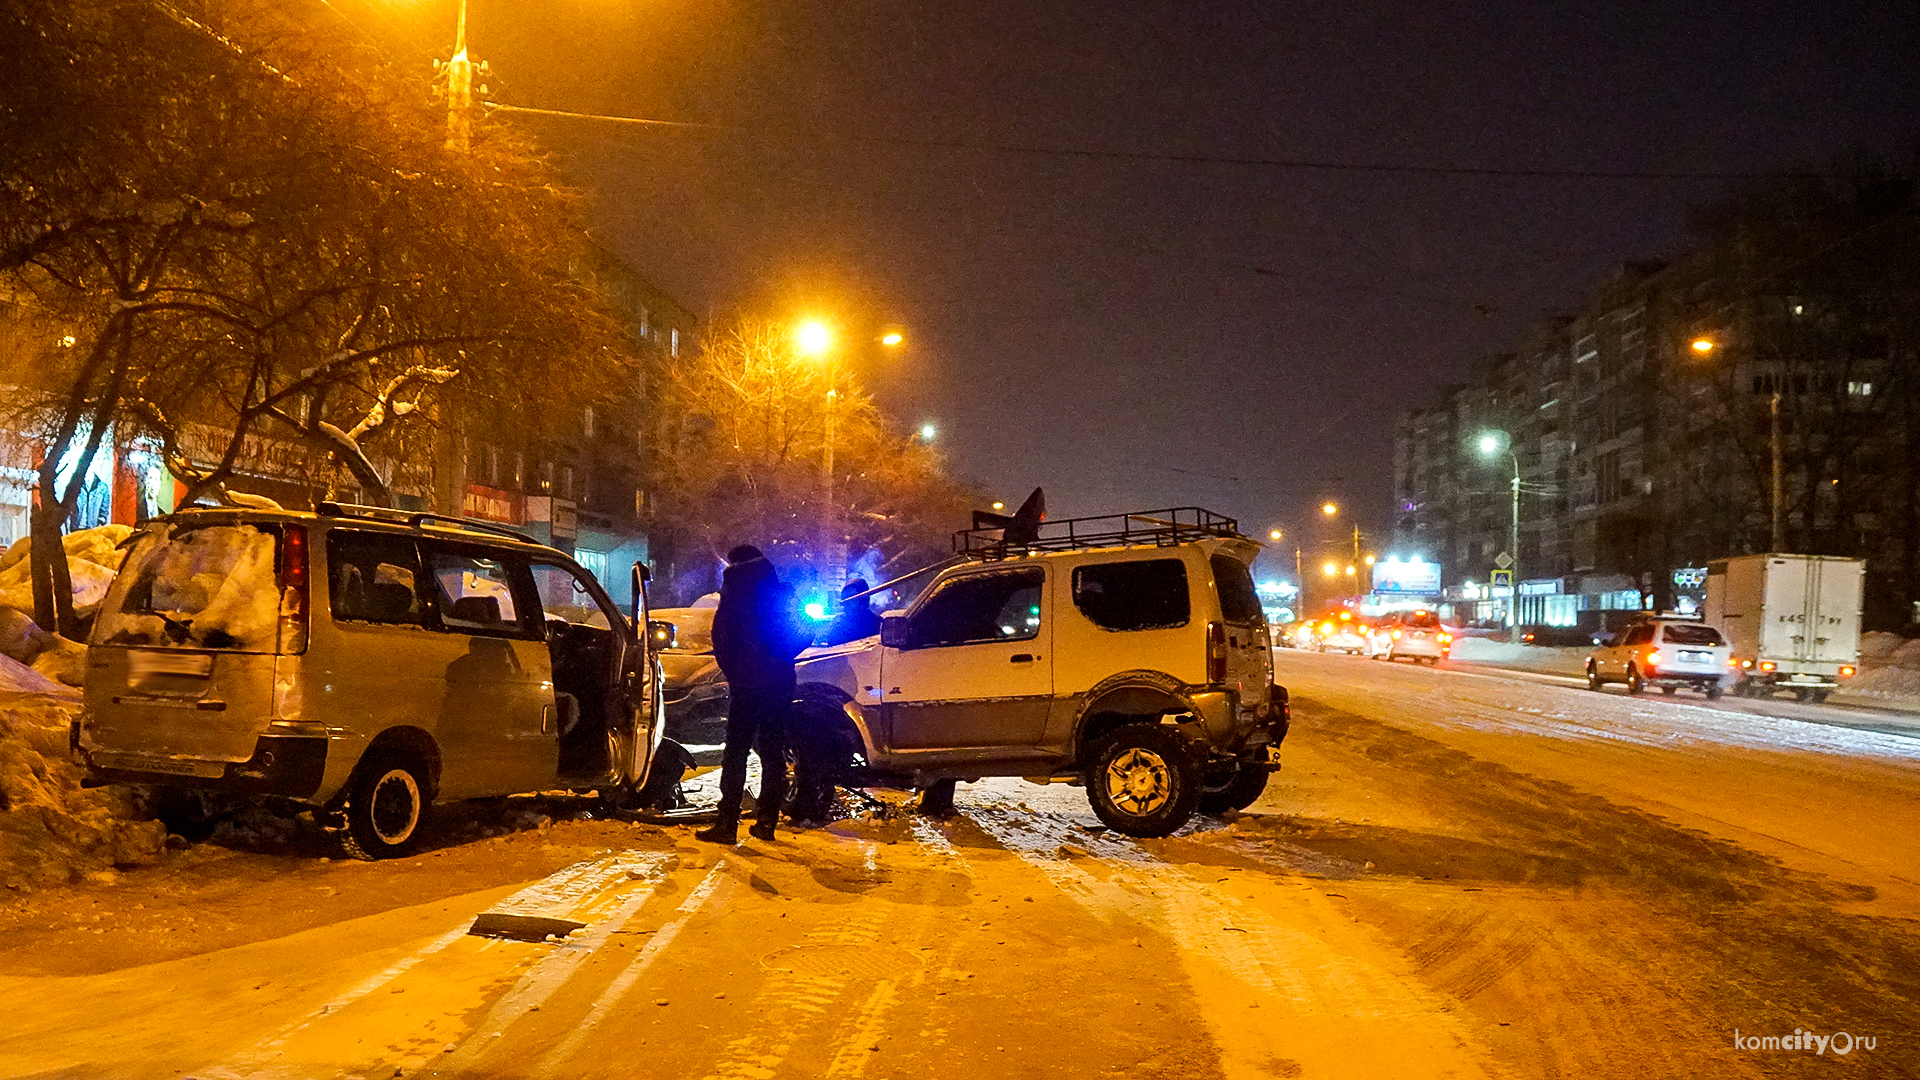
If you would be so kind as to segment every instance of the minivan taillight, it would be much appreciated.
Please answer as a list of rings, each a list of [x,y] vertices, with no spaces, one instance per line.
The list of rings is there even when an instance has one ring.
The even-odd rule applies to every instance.
[[[1207,682],[1215,684],[1225,682],[1227,675],[1227,638],[1225,625],[1220,621],[1208,622],[1207,633]]]
[[[280,608],[279,633],[280,649],[283,654],[304,653],[308,643],[309,569],[307,528],[303,525],[287,524],[284,528],[279,576]]]

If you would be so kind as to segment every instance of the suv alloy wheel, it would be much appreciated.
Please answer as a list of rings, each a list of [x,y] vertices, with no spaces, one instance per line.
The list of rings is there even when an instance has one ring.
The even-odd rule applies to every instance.
[[[1097,742],[1088,759],[1084,780],[1092,807],[1099,818],[1117,831],[1133,837],[1160,837],[1176,831],[1193,816],[1201,796],[1201,770],[1185,740],[1167,725],[1156,723],[1128,723]]]

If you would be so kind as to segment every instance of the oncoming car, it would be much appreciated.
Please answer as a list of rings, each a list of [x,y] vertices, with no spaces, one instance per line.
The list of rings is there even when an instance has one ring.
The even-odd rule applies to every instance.
[[[291,814],[310,811],[349,855],[365,859],[405,854],[416,846],[424,819],[438,802],[569,788],[595,792],[616,805],[639,805],[662,742],[658,662],[632,627],[645,624],[645,567],[634,566],[635,605],[630,621],[593,577],[565,554],[501,527],[434,515],[322,502],[314,513],[244,509],[187,509],[156,520],[132,536],[124,567],[105,598],[90,639],[82,715],[72,726],[71,747],[92,782],[249,797]]]
[[[1316,647],[1321,653],[1337,651],[1359,656],[1367,651],[1367,623],[1345,610],[1329,614],[1317,620]]]

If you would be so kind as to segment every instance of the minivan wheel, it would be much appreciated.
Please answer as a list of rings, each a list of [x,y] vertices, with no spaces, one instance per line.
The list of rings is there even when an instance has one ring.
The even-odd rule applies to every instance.
[[[1262,765],[1242,763],[1236,766],[1230,775],[1223,778],[1216,784],[1203,784],[1199,802],[1199,812],[1216,816],[1231,811],[1243,810],[1254,803],[1265,790],[1270,776],[1270,770]]]
[[[1598,673],[1596,665],[1589,662],[1585,673],[1589,690],[1600,691],[1604,685],[1604,681]]]
[[[1627,671],[1626,687],[1629,694],[1634,695],[1642,694],[1646,688],[1646,684],[1636,667],[1630,666]]]
[[[1103,822],[1120,833],[1136,837],[1160,837],[1174,832],[1191,818],[1201,797],[1200,767],[1182,737],[1163,724],[1145,722],[1123,725],[1096,744],[1088,759],[1084,780],[1092,809]]]
[[[427,814],[423,770],[411,760],[389,757],[364,764],[354,783],[346,809],[347,827],[340,835],[342,849],[352,858],[368,860],[396,857],[408,853],[415,845]]]

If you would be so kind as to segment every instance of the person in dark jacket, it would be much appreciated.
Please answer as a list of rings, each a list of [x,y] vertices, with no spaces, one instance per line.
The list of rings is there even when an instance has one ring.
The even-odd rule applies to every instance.
[[[701,840],[725,844],[737,843],[737,828],[745,785],[746,760],[750,749],[759,754],[763,774],[756,822],[748,831],[757,838],[771,842],[787,787],[785,754],[787,719],[795,684],[794,659],[807,644],[794,619],[791,589],[781,582],[772,564],[752,545],[742,544],[729,551],[718,606],[710,631],[716,662],[727,679],[731,696],[721,774],[719,814],[715,824],[694,834]]]
[[[879,633],[880,617],[872,610],[871,597],[860,595],[869,591],[870,586],[862,579],[857,577],[848,581],[841,593],[841,611],[832,624],[826,644],[836,645],[872,636]]]

